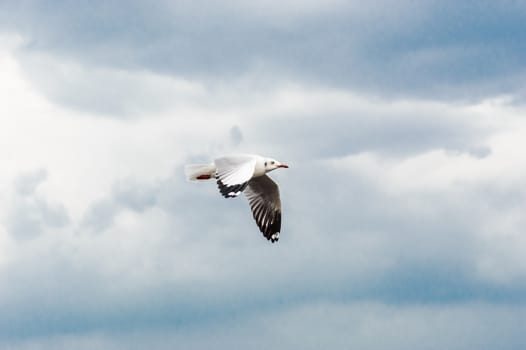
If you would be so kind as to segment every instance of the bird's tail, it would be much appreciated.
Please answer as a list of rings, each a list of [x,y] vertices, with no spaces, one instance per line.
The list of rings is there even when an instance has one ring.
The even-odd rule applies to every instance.
[[[215,177],[216,167],[213,162],[209,164],[191,164],[185,165],[185,174],[188,181],[192,181],[207,180]]]

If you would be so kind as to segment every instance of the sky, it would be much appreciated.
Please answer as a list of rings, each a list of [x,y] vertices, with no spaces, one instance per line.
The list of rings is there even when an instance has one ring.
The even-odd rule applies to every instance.
[[[219,1],[136,1],[0,0],[0,349],[322,349],[525,349],[526,308],[526,85],[526,5],[520,1],[303,0]],[[291,167],[270,174],[279,183],[284,213],[279,243],[271,244],[258,232],[245,197],[225,200],[213,183],[189,184],[184,177],[184,163],[205,162],[227,153],[255,153],[275,158]]]

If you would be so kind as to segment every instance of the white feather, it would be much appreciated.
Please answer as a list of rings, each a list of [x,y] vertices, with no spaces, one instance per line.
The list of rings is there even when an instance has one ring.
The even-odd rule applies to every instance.
[[[191,164],[185,165],[185,174],[188,181],[200,181],[204,179],[198,179],[199,176],[210,176],[211,179],[215,176],[216,168],[212,162],[211,164]]]
[[[218,158],[214,160],[217,171],[217,176],[225,185],[230,186],[242,184],[248,181],[253,177],[257,159],[255,156],[242,155],[240,156],[230,156]]]

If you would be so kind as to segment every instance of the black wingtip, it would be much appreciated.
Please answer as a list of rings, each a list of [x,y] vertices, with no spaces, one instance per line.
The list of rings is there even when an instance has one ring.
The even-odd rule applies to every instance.
[[[280,232],[278,231],[271,234],[267,234],[265,237],[272,243],[278,242],[280,234]]]
[[[277,242],[279,240],[281,227],[281,211],[274,211],[272,219],[270,223],[266,225],[259,221],[258,222],[257,216],[255,212],[253,212],[254,219],[255,219],[261,232],[265,238],[273,243]]]
[[[221,194],[226,198],[232,198],[236,197],[244,191],[248,184],[248,182],[242,183],[244,184],[239,184],[230,186],[226,185],[219,179],[218,178],[217,183],[217,184]]]

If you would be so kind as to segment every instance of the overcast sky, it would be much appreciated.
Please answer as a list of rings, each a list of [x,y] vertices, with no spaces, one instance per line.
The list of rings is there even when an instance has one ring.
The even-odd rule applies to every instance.
[[[526,5],[519,1],[302,0],[282,1],[47,1],[1,0],[0,5],[0,311],[0,347],[4,349],[438,349],[526,349],[526,84]],[[289,164],[291,168],[271,173],[282,189],[283,223],[279,243],[267,243],[254,224],[245,198],[225,200],[213,184],[186,183],[182,169],[186,162],[206,162],[218,155],[235,152],[264,154]]]

